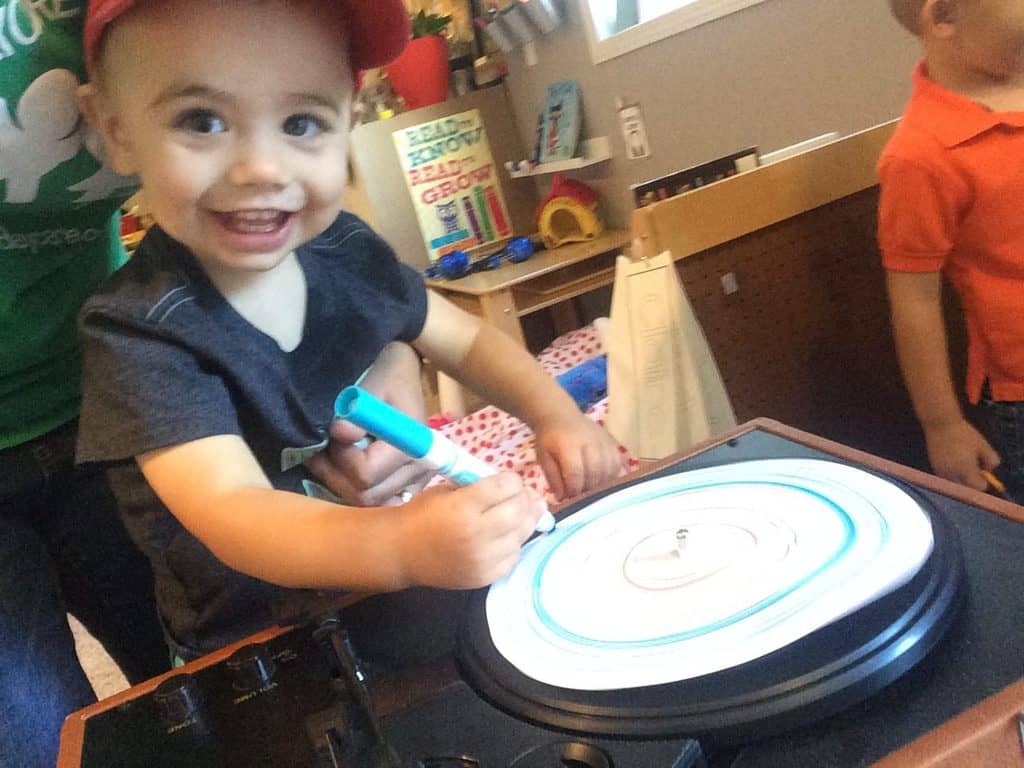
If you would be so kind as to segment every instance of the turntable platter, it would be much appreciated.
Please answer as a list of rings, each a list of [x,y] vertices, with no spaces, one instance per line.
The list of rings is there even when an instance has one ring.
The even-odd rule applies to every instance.
[[[632,737],[712,734],[725,741],[763,735],[860,700],[917,662],[937,640],[955,612],[962,568],[956,534],[924,498],[909,488],[847,464],[813,459],[767,459],[732,463],[644,480],[583,503],[562,518],[555,532],[531,541],[512,574],[472,599],[457,657],[467,680],[485,697],[513,714],[563,729]]]

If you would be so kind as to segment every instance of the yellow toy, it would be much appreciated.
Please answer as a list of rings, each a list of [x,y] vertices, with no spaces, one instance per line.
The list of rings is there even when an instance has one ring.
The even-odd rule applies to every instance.
[[[604,224],[598,210],[599,200],[597,192],[587,185],[575,180],[563,178],[560,174],[556,174],[553,180],[551,191],[538,207],[536,216],[539,232],[546,248],[554,248],[566,243],[593,239],[604,230]]]

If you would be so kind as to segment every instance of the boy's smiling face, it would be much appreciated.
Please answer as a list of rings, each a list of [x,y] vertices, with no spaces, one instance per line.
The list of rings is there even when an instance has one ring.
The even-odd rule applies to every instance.
[[[188,246],[208,271],[272,269],[297,247],[325,230],[339,213],[346,180],[346,156],[353,77],[348,60],[344,26],[331,2],[318,0],[152,0],[120,17],[106,34],[98,70],[98,89],[84,100],[91,119],[102,130],[117,171],[138,174],[156,222],[173,237]]]

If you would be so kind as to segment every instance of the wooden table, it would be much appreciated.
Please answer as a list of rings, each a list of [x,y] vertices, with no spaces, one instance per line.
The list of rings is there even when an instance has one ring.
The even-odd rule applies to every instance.
[[[505,263],[498,269],[471,274],[456,280],[433,279],[426,282],[430,288],[469,312],[482,317],[525,345],[520,317],[547,308],[552,309],[558,333],[562,333],[576,326],[575,312],[567,300],[613,282],[615,257],[630,240],[627,230],[609,230],[590,241],[567,244],[552,250],[539,251],[526,261],[517,264]]]
[[[613,283],[615,258],[630,241],[628,230],[609,230],[590,241],[566,244],[556,249],[537,251],[526,262],[502,264],[498,269],[474,273],[455,280],[431,279],[426,282],[430,288],[470,313],[481,317],[524,346],[525,340],[520,317],[544,309],[550,309],[557,334],[579,327],[579,318],[569,299]],[[471,392],[443,373],[437,372],[439,410],[457,417],[470,412],[484,404]]]

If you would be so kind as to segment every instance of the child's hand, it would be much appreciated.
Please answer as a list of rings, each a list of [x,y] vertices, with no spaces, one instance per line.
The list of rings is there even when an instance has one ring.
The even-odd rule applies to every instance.
[[[367,433],[351,423],[335,420],[330,427],[328,447],[307,461],[308,469],[334,493],[348,504],[359,506],[373,506],[399,503],[399,498],[403,491],[415,492],[421,489],[434,473],[398,450],[381,441],[370,444],[365,450],[354,446]],[[404,343],[392,342],[383,349],[363,380],[362,385],[365,389],[415,419],[423,420],[425,412],[420,374],[420,359],[413,349]]]
[[[988,484],[980,470],[994,470],[1001,462],[998,454],[975,428],[965,420],[961,420],[927,428],[925,432],[929,461],[935,474],[963,485],[984,491]]]
[[[402,491],[419,491],[435,473],[431,470],[383,441],[375,441],[365,448],[356,447],[355,443],[366,436],[365,431],[348,422],[336,420],[330,426],[330,440],[327,448],[309,459],[306,465],[314,475],[347,504],[358,506],[396,505]]]
[[[541,513],[540,501],[523,486],[521,479],[513,473],[503,472],[463,488],[434,487],[426,490],[398,510],[402,517],[398,543],[400,564],[407,584],[455,589],[477,588],[490,584],[508,573],[518,559],[521,545],[532,533]]]
[[[536,433],[536,449],[538,461],[544,472],[553,494],[559,499],[575,496],[598,486],[625,473],[626,467],[623,456],[611,435],[579,411],[574,411],[537,426]]]

